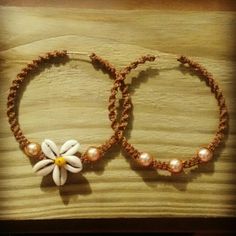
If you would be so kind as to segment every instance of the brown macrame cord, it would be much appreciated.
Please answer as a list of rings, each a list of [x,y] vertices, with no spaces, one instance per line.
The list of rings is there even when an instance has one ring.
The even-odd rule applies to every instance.
[[[219,123],[217,131],[212,141],[208,144],[207,148],[213,152],[220,144],[223,140],[226,131],[228,126],[228,114],[224,96],[219,86],[212,76],[204,67],[197,63],[191,60],[184,56],[180,56],[177,60],[184,65],[188,64],[187,65],[199,75],[203,77],[206,83],[211,89],[212,93],[214,93],[216,98],[218,102],[220,112],[219,113]],[[120,84],[127,75],[131,70],[136,68],[137,64],[146,59],[148,59],[144,57],[132,63],[121,71],[120,70],[120,74],[124,77],[117,78],[111,91],[112,91],[110,97],[110,102],[108,107],[109,111],[109,116],[113,125],[115,121],[115,116],[112,116],[115,114],[116,110],[115,104],[116,100],[116,96],[117,86],[116,84]],[[121,141],[123,147],[129,156],[130,156],[137,161],[142,153],[136,149],[133,145],[129,143],[124,136]],[[165,161],[161,161],[153,159],[149,167],[156,169],[166,170],[171,171],[169,164],[169,162]],[[191,158],[187,160],[182,161],[183,168],[189,168],[198,165],[203,162],[199,158],[197,154]],[[152,60],[154,60],[151,55]],[[111,126],[114,128],[114,125]]]
[[[124,97],[126,97],[128,93],[128,85],[125,84],[124,81],[126,77],[133,69],[137,68],[137,66],[145,63],[149,61],[149,62],[153,61],[157,58],[153,55],[149,55],[143,56],[137,60],[133,62],[122,70],[118,71],[116,69],[111,63],[105,60],[94,54],[93,53],[90,57],[93,61],[97,61],[110,75],[111,77],[116,78],[116,79],[111,90],[111,94],[109,98],[109,103],[108,107],[109,111],[109,117],[112,123],[111,126],[114,130],[118,131],[119,139],[121,139],[124,131],[127,125],[127,123],[129,116],[127,112],[125,116],[123,109],[122,112],[121,119],[118,124],[117,118],[116,99],[119,87],[121,91],[125,93]],[[129,105],[131,108],[131,102],[129,99]]]

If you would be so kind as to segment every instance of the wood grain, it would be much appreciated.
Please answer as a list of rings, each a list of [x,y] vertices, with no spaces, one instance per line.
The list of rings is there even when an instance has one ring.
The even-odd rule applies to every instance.
[[[0,175],[0,219],[35,219],[127,217],[156,217],[235,216],[236,205],[235,124],[236,119],[235,108],[235,26],[236,15],[232,12],[217,12],[138,10],[109,10],[36,8],[12,7],[1,7],[0,18],[1,29],[0,34],[0,91],[1,95],[0,102],[0,152],[1,156]],[[42,179],[33,174],[30,162],[20,150],[9,129],[6,116],[6,98],[11,81],[25,64],[42,53],[57,49],[64,49],[78,51],[95,52],[112,62],[117,68],[121,68],[141,55],[149,53],[161,55],[158,63],[150,63],[140,67],[130,75],[127,81],[131,84],[131,93],[134,106],[127,135],[132,143],[141,150],[147,151],[163,161],[176,157],[185,159],[191,157],[198,147],[209,142],[212,138],[218,122],[218,108],[214,97],[204,83],[188,71],[180,68],[178,63],[174,60],[174,56],[181,53],[191,57],[201,63],[214,75],[224,92],[230,114],[230,129],[225,146],[218,151],[215,161],[185,174],[173,176],[140,168],[127,157],[118,147],[114,147],[103,160],[92,167],[85,169],[82,174],[70,176],[67,185],[59,189],[54,186],[50,176]],[[75,58],[63,66],[46,69],[33,79],[26,87],[20,102],[20,122],[25,133],[30,139],[40,142],[45,138],[51,138],[59,144],[70,138],[76,138],[82,145],[82,150],[91,145],[98,145],[111,135],[107,114],[107,101],[112,82],[106,74],[94,69],[90,63]]]

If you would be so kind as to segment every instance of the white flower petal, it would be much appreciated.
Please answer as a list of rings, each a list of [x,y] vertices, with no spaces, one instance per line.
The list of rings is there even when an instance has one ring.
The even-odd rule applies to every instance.
[[[61,169],[60,184],[63,185],[64,185],[67,179],[67,170],[63,167],[59,168]]]
[[[34,165],[33,170],[34,171],[36,172],[37,171],[45,166],[46,166],[50,163],[53,163],[54,161],[50,159],[44,159],[38,162]]]
[[[64,185],[67,179],[67,172],[65,168],[61,167],[61,168],[56,165],[55,166],[53,172],[53,179],[56,185],[59,186]]]
[[[80,146],[80,144],[75,140],[69,140],[65,142],[62,146],[60,150],[60,155],[66,156],[67,155],[74,155],[78,150]]]
[[[75,156],[63,156],[67,163],[68,164],[74,167],[82,168],[80,167],[82,167],[82,163],[80,159],[81,158],[79,158]]]
[[[68,164],[67,164],[63,167],[70,172],[75,173],[77,173],[81,171],[82,169],[82,164],[81,167],[76,168],[71,166]]]
[[[55,165],[52,176],[54,181],[57,186],[60,186],[60,171],[58,166],[56,165]]]
[[[50,166],[53,166],[53,160],[47,159],[43,160],[42,160],[38,162],[34,165],[33,170],[37,175],[40,175],[44,176],[50,173],[51,172],[53,168]]]
[[[49,158],[54,159],[55,159],[56,156],[59,156],[59,152],[57,147],[55,143],[52,141],[48,139],[45,139],[42,143],[42,145],[41,145],[43,153]]]
[[[51,162],[52,165],[53,161],[54,160],[46,159],[41,161],[40,161],[35,164],[33,168],[33,171],[37,173],[39,171],[49,166]]]
[[[45,167],[42,169],[36,172],[36,174],[41,176],[45,176],[49,174],[53,171],[55,165],[54,164],[50,164],[52,165]]]

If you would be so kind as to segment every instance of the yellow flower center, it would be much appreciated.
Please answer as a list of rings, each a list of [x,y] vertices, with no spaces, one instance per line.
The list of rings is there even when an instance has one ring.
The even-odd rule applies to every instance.
[[[66,162],[64,158],[65,157],[57,157],[55,160],[55,164],[59,166],[60,167],[61,167],[66,164]]]

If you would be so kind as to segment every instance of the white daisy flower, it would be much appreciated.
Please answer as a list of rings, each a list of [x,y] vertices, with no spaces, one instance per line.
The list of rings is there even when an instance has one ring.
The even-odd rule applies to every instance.
[[[49,139],[45,139],[41,146],[42,150],[46,157],[46,159],[44,159],[38,162],[34,165],[33,170],[37,175],[45,176],[51,173],[52,171],[52,176],[55,183],[58,186],[64,185],[67,179],[67,171],[74,173],[79,173],[82,169],[82,163],[80,159],[76,156],[74,155],[78,150],[80,146],[80,144],[75,140],[69,140],[65,142],[59,150],[55,143]]]

